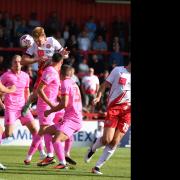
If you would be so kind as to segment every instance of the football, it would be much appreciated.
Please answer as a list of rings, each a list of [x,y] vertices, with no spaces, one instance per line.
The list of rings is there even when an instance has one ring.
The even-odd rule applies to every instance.
[[[33,37],[28,34],[24,34],[26,35],[21,36],[20,41],[20,46],[22,47],[26,47],[27,48],[33,45],[34,41]]]

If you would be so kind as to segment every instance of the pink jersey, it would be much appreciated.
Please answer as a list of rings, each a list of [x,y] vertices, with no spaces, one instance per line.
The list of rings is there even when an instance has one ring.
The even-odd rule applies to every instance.
[[[121,67],[115,67],[107,78],[106,81],[110,83],[111,84],[111,88],[108,99],[108,106],[111,106],[116,104],[120,104],[126,102],[130,102],[131,100],[131,74],[125,69],[127,68]]]
[[[41,79],[46,85],[45,89],[44,87],[44,92],[48,98],[51,102],[57,104],[57,98],[59,90],[60,82],[59,72],[52,66],[48,66],[43,72]],[[49,105],[45,103],[47,102],[45,102],[39,97],[38,96],[37,108],[39,109],[43,108],[43,109],[47,107]]]
[[[68,119],[77,123],[81,124],[82,122],[82,105],[81,96],[79,88],[75,82],[70,78],[64,79],[66,80],[61,81],[61,95],[68,95],[69,97],[69,101],[68,105],[65,109],[65,111],[63,119]]]
[[[15,85],[16,87],[16,91],[14,93],[6,94],[5,95],[4,103],[6,108],[8,109],[15,110],[21,110],[25,103],[25,98],[24,96],[25,88],[29,88],[29,85],[30,79],[28,74],[22,71],[18,74],[13,73],[10,69],[9,71],[5,72],[1,77],[1,81],[3,85],[7,87],[10,86]]]

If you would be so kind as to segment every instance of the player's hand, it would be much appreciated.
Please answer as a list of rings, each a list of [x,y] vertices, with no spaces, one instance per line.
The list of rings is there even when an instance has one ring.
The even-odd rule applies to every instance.
[[[58,52],[65,58],[68,58],[69,56],[70,51],[67,50],[67,47],[65,47],[62,51]]]
[[[1,101],[0,106],[3,110],[5,110],[5,106],[4,103],[3,104]]]
[[[95,98],[94,100],[93,98],[92,104],[95,105],[100,101],[100,98]]]
[[[16,91],[16,87],[17,86],[13,85],[7,88],[10,90],[11,94],[12,93]]]
[[[50,110],[46,110],[44,113],[44,116],[47,117],[49,117],[47,116],[51,113]]]

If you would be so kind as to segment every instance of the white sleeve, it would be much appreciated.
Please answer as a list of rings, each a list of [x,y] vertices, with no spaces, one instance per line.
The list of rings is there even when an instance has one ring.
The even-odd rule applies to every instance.
[[[31,56],[34,55],[35,49],[35,48],[36,47],[32,46],[30,47],[26,50],[26,54],[31,55]]]
[[[99,78],[96,76],[95,75],[96,79],[95,77],[96,83],[97,84],[99,85]]]
[[[52,38],[53,42],[53,45],[56,51],[60,50],[61,52],[63,49],[63,48],[61,44],[54,38]]]
[[[114,80],[117,75],[116,76],[117,72],[117,68],[114,68],[111,72],[109,76],[107,77],[106,81],[107,81],[112,84]]]

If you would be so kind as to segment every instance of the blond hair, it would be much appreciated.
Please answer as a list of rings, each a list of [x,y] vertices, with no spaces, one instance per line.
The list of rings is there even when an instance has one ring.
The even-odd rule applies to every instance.
[[[32,34],[33,38],[37,39],[38,38],[41,36],[45,36],[44,28],[40,27],[37,27],[33,29]]]

